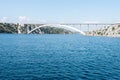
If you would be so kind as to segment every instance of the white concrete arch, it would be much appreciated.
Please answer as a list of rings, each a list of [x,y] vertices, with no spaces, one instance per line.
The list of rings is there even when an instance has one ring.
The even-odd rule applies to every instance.
[[[28,34],[29,34],[38,29],[42,27],[50,26],[53,27],[61,28],[72,31],[75,31],[83,35],[84,35],[86,34],[82,31],[76,28],[66,25],[54,24],[44,24],[46,25],[42,25],[35,28],[28,32]]]

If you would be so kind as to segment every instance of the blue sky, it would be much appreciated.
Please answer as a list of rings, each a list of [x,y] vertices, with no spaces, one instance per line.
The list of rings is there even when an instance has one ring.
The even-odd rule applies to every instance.
[[[102,22],[106,23],[105,22],[109,23],[114,22],[120,22],[120,0],[0,0],[0,22],[15,22],[32,23],[36,23],[49,22],[47,23],[54,22],[67,22],[78,23],[91,22],[95,23],[98,22],[102,23]]]

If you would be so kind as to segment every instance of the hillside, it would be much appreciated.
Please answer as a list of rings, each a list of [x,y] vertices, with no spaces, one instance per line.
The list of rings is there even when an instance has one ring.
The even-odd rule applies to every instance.
[[[62,28],[59,28],[47,26],[45,27],[41,27],[41,28],[36,30],[31,33],[32,34],[71,34],[74,33],[68,30],[66,30]],[[17,34],[18,33],[17,29],[18,25],[16,24],[4,23],[0,23],[0,33],[6,33]],[[25,33],[26,29],[24,25],[21,29],[22,34],[26,34],[26,31]],[[26,25],[28,25],[27,23]]]
[[[15,24],[4,23],[0,23],[0,33],[17,33],[17,25]]]
[[[106,28],[93,31],[87,32],[86,33],[87,35],[92,36],[107,36],[116,37],[120,37],[120,25],[116,25],[118,26],[110,26]]]
[[[64,28],[60,28],[45,26],[47,27],[41,27],[41,28],[36,30],[31,33],[32,34],[71,34],[74,33],[68,30],[62,29]]]

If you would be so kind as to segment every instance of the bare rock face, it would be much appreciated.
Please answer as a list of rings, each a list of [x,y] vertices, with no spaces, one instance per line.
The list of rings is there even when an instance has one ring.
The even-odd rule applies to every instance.
[[[92,36],[105,36],[116,37],[120,37],[120,25],[116,25],[114,26],[110,26],[106,28],[93,31],[86,32],[87,35]]]

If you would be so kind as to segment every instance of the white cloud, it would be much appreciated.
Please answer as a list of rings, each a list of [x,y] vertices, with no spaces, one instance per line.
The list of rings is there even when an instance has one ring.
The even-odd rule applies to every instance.
[[[0,20],[0,22],[6,22],[8,19],[8,17],[2,17]]]
[[[23,23],[46,23],[47,21],[42,19],[34,18],[29,18],[25,16],[18,16],[18,22]]]
[[[25,16],[19,16],[18,19],[19,22],[28,22],[30,19]]]

